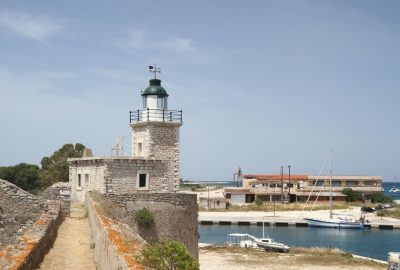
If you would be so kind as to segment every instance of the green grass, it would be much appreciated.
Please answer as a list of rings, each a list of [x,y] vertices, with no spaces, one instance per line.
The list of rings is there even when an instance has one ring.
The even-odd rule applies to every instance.
[[[378,216],[385,217],[400,218],[400,204],[393,203],[393,207],[388,209],[384,209],[376,211],[376,215]]]

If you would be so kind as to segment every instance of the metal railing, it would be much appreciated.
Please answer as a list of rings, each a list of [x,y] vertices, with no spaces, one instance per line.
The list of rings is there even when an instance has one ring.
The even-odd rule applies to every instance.
[[[182,123],[182,110],[179,111],[175,110],[152,109],[151,109],[146,109],[142,110],[130,111],[130,123],[149,122],[163,122],[178,123]]]

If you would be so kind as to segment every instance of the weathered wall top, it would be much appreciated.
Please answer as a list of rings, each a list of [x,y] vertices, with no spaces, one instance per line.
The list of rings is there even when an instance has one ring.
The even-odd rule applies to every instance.
[[[42,212],[46,207],[44,201],[34,195],[19,188],[15,185],[7,181],[0,179],[0,247],[15,241],[17,236],[20,236],[26,228],[31,226],[40,216]]]

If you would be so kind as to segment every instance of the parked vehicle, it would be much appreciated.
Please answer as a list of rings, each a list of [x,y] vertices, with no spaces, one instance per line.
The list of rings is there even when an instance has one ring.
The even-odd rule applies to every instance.
[[[386,203],[382,204],[382,207],[383,209],[388,208],[392,208],[392,204],[390,203]]]
[[[361,211],[364,212],[370,213],[375,212],[375,209],[371,207],[366,206],[362,206],[364,207],[361,207]]]

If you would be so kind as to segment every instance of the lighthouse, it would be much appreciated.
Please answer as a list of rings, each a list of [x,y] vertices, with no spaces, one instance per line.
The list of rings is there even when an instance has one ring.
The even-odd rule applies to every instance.
[[[182,125],[182,110],[168,110],[168,99],[169,95],[164,87],[162,87],[161,80],[157,78],[157,73],[161,72],[159,68],[155,66],[149,66],[150,73],[153,73],[153,78],[149,80],[149,85],[141,94],[143,103],[142,108],[135,111],[130,111],[130,126],[132,129],[132,138],[131,153],[133,158],[153,159],[162,160],[167,162],[167,174],[174,177],[168,177],[172,183],[164,183],[163,191],[173,191],[179,188],[179,181],[180,177],[179,166],[179,151],[180,147],[179,138],[179,132]]]

